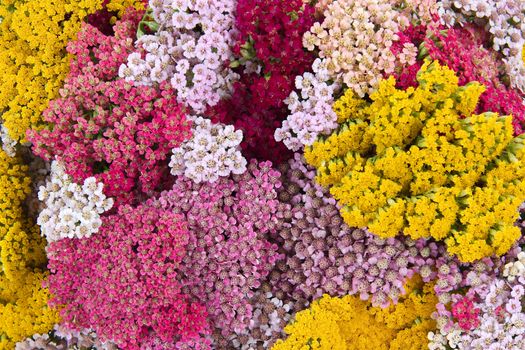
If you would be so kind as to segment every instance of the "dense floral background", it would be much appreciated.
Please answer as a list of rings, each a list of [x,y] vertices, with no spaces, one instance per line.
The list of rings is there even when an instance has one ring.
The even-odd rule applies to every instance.
[[[517,0],[1,0],[0,9],[0,349],[247,350],[525,350],[525,3]]]

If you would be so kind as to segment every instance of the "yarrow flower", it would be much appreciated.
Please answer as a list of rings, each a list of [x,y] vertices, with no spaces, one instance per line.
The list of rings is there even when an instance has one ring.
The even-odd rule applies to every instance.
[[[444,320],[438,323],[438,333],[429,335],[429,348],[434,350],[451,348],[461,350],[477,350],[488,349],[521,349],[523,344],[523,334],[525,334],[525,311],[523,307],[525,291],[525,279],[522,274],[519,278],[504,278],[500,275],[494,274],[488,279],[467,289],[464,296],[458,295],[452,296],[455,300],[452,306],[452,313],[442,313]],[[524,253],[520,251],[518,260],[510,261],[505,267],[505,271],[525,257]]]
[[[41,234],[46,237],[47,241],[51,242],[66,238],[79,238],[88,237],[97,232],[102,224],[101,214],[111,209],[113,205],[113,199],[107,198],[103,193],[103,184],[99,182],[93,177],[85,179],[82,185],[77,184],[72,181],[71,177],[66,174],[63,165],[56,161],[52,161],[50,178],[45,186],[41,186],[38,195],[39,200],[44,202],[44,207],[40,212],[36,223],[41,227]]]
[[[303,73],[309,69],[314,59],[313,53],[304,51],[302,45],[302,36],[315,21],[313,7],[298,0],[279,1],[269,0],[242,0],[237,2],[236,26],[238,31],[237,39],[233,48],[235,59],[231,64],[240,74],[239,80],[235,82],[232,97],[222,101],[207,114],[212,120],[230,124],[243,131],[244,139],[241,145],[244,155],[250,159],[269,160],[277,164],[287,160],[292,155],[283,144],[274,139],[275,130],[287,116],[288,112],[283,100],[293,91],[295,77]]]
[[[72,62],[70,74],[61,92],[62,98],[52,101],[43,116],[53,126],[39,131],[34,130],[28,131],[28,137],[33,143],[33,153],[48,160],[55,158],[62,162],[67,172],[75,182],[81,183],[88,177],[93,177],[104,183],[104,194],[115,198],[117,205],[136,202],[146,195],[151,195],[161,189],[169,173],[168,164],[168,152],[191,136],[190,124],[181,105],[177,103],[173,90],[166,83],[153,87],[139,87],[116,77],[118,68],[133,48],[131,40],[138,21],[138,13],[131,12],[115,25],[115,36],[106,36],[90,25],[85,25],[76,42],[71,42],[67,49],[77,57]]]
[[[111,341],[122,349],[140,349],[142,344],[157,338],[165,342],[198,338],[209,331],[206,310],[200,302],[192,302],[183,291],[178,273],[183,266],[190,238],[188,224],[182,215],[147,205],[141,205],[135,208],[123,204],[116,214],[104,217],[99,233],[88,238],[59,240],[48,245],[47,252],[51,274],[46,282],[53,296],[52,305],[64,305],[60,312],[66,326],[74,330],[93,329],[102,342]]]
[[[509,282],[513,282],[517,278],[525,278],[525,252],[520,252],[517,257],[517,260],[513,262],[510,262],[504,266],[503,276],[507,278]]]
[[[229,176],[231,174],[243,174],[246,170],[247,162],[241,153],[239,145],[243,138],[242,131],[236,131],[232,125],[212,124],[210,120],[201,117],[191,118],[193,124],[192,129],[193,137],[189,140],[183,142],[180,146],[173,149],[170,164],[171,174],[176,175],[183,175],[198,183],[203,181],[212,183],[216,181],[221,177]]]
[[[239,77],[228,66],[229,61],[233,60],[231,49],[235,32],[234,24],[235,6],[236,2],[231,0],[194,1],[179,0],[149,0],[151,14],[156,24],[160,28],[154,35],[143,35],[136,41],[140,51],[130,54],[126,63],[119,67],[119,76],[142,85],[150,85],[169,81],[176,94],[179,103],[185,103],[197,113],[202,113],[207,107],[216,105],[220,99],[229,95],[232,90],[232,83]]]
[[[255,294],[252,298],[250,302],[253,308],[251,319],[247,330],[225,337],[220,334],[214,334],[215,346],[215,350],[229,349],[233,348],[243,350],[261,350],[270,349],[276,341],[284,336],[284,328],[291,319],[294,312],[294,303],[290,302],[285,302],[275,296],[270,292],[271,288],[269,284],[265,283]]]
[[[423,267],[434,267],[436,258],[439,252],[437,244],[423,240],[414,241],[403,236],[384,239],[380,238],[367,231],[348,227],[344,222],[335,199],[330,196],[327,190],[314,182],[315,170],[305,164],[297,153],[295,158],[281,168],[283,175],[283,185],[279,191],[280,202],[290,203],[291,209],[285,212],[285,223],[277,239],[286,255],[286,259],[278,262],[269,279],[276,296],[286,299],[297,300],[310,300],[318,298],[326,293],[332,296],[357,295],[364,300],[370,299],[373,306],[385,307],[393,302],[397,302],[400,296],[405,293],[402,285],[415,274],[422,272]],[[435,277],[435,273],[431,271],[423,277],[428,282]]]
[[[150,200],[151,205],[167,211],[182,214],[188,223],[189,239],[179,276],[183,292],[205,306],[211,323],[221,333],[226,337],[233,332],[242,332],[247,329],[251,319],[253,306],[249,302],[280,256],[277,250],[277,245],[269,241],[269,237],[275,234],[282,223],[281,215],[284,205],[278,202],[276,189],[280,187],[280,173],[272,168],[269,162],[258,163],[253,159],[243,174],[232,174],[227,177],[221,177],[214,183],[203,182],[197,183],[183,176],[177,176],[171,190],[163,192],[159,198]]]
[[[20,342],[16,343],[15,350],[32,350],[36,349],[57,350],[62,350],[74,348],[91,348],[91,347],[102,350],[117,350],[117,346],[110,342],[102,342],[99,340],[94,332],[89,330],[75,331],[70,330],[61,325],[56,324],[49,333],[43,334],[36,334]]]
[[[15,156],[16,152],[16,148],[17,142],[10,137],[7,129],[4,124],[0,124],[0,134],[1,146],[4,152],[10,156],[12,157]]]

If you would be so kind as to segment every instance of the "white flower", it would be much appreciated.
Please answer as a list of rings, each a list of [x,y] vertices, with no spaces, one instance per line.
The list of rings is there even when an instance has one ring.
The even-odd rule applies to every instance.
[[[58,162],[54,161],[51,166],[51,172],[50,177],[45,186],[41,186],[39,193],[39,199],[43,202],[44,208],[40,213],[37,219],[37,224],[40,225],[42,235],[46,237],[49,242],[56,241],[65,238],[77,238],[88,237],[97,232],[102,222],[99,215],[110,209],[113,205],[113,199],[107,198],[103,193],[103,183],[97,183],[94,177],[89,178],[85,180],[83,185],[81,186],[73,182],[71,178],[66,174],[62,165]]]
[[[235,130],[233,126],[220,124],[212,124],[210,120],[199,117],[190,116],[189,119],[193,120],[193,137],[172,150],[172,156],[169,164],[172,175],[180,175],[182,174],[196,182],[214,182],[218,180],[220,176],[227,176],[231,173],[239,174],[245,172],[247,163],[240,151],[240,145],[243,136],[240,130]]]

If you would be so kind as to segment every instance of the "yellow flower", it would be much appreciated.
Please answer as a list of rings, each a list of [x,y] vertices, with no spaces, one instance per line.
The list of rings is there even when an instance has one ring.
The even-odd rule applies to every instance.
[[[46,276],[45,268],[46,264],[45,243],[37,226],[24,213],[23,202],[30,191],[30,179],[27,174],[27,168],[18,157],[11,158],[0,150],[0,301],[0,349],[12,349],[16,342],[36,333],[47,333],[59,319],[57,310],[52,309],[47,306],[49,295],[48,290],[42,287],[42,282]]]
[[[69,69],[70,55],[65,51],[67,43],[75,38],[85,17],[102,8],[102,0],[28,0],[24,1],[10,0],[1,0],[0,7],[0,68],[0,118],[7,129],[10,137],[14,140],[24,142],[26,129],[42,126],[42,113],[47,107],[50,100],[56,98]],[[143,7],[142,0],[112,0],[107,5],[108,9],[122,14],[125,8],[130,6]]]
[[[489,112],[478,115],[472,114],[485,87],[476,81],[460,87],[454,72],[436,62],[426,61],[417,75],[418,86],[404,91],[396,89],[393,77],[379,83],[378,90],[370,95],[370,101],[357,99],[352,92],[347,91],[333,106],[341,123],[340,127],[329,136],[321,138],[305,150],[305,160],[317,169],[317,182],[324,186],[331,186],[330,191],[341,206],[342,217],[349,226],[366,227],[381,237],[395,236],[400,231],[414,239],[431,237],[447,242],[449,251],[464,261],[470,261],[494,254],[504,254],[520,236],[512,224],[518,217],[517,207],[525,200],[525,136],[513,137],[512,117]]]
[[[369,301],[363,301],[357,296],[347,296],[340,298],[332,297],[325,295],[311,304],[310,308],[297,313],[293,322],[284,328],[288,335],[287,339],[277,341],[272,350],[297,350],[301,349],[338,350],[360,350],[364,349],[385,350],[422,350],[428,348],[427,333],[436,327],[435,323],[430,317],[435,308],[437,301],[432,284],[423,284],[420,278],[416,277],[408,282],[405,288],[407,294],[401,297],[397,304],[384,309],[372,307]]]

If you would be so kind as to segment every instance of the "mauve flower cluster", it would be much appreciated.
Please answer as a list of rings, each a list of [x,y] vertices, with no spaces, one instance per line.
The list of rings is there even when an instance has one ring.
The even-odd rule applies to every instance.
[[[280,256],[277,252],[277,245],[270,243],[268,237],[275,234],[283,222],[279,217],[284,205],[278,202],[276,190],[280,187],[280,173],[272,168],[269,162],[258,163],[252,159],[246,172],[241,175],[234,174],[229,177],[221,177],[214,183],[196,183],[187,178],[180,176],[176,178],[173,188],[169,191],[163,192],[159,198],[150,201],[153,206],[182,215],[188,223],[189,237],[185,255],[181,262],[179,278],[183,292],[206,306],[210,321],[224,336],[247,329],[252,316],[252,306],[249,302]]]
[[[239,130],[235,131],[233,125],[212,124],[210,120],[199,117],[189,117],[193,123],[192,131],[193,137],[172,150],[171,160],[169,164],[172,175],[183,175],[197,183],[204,182],[215,182],[221,177],[229,176],[231,173],[236,174],[241,174],[245,172],[247,163],[246,159],[241,154],[239,145],[243,139],[242,131]]]
[[[218,333],[214,334],[215,344],[214,342],[215,350],[228,350],[233,348],[243,350],[262,350],[269,349],[274,344],[276,340],[284,336],[284,328],[291,319],[294,312],[294,307],[299,306],[301,309],[307,305],[290,302],[285,302],[271,294],[271,286],[265,282],[252,298],[250,302],[253,308],[252,316],[248,327],[245,331],[225,337]]]
[[[231,49],[234,40],[235,30],[234,25],[236,0],[201,0],[197,1],[181,0],[150,0],[149,4],[154,20],[160,28],[158,32],[152,35],[143,35],[138,40],[139,51],[131,54],[127,60],[127,64],[120,65],[119,76],[129,81],[134,81],[142,85],[147,85],[169,81],[175,90],[178,101],[191,107],[194,112],[201,113],[209,106],[215,106],[221,98],[229,95],[232,90],[232,83],[239,77],[229,68],[229,62],[233,59]]]
[[[43,202],[43,207],[38,216],[37,223],[41,229],[41,234],[46,237],[47,242],[51,242],[66,238],[79,238],[88,237],[97,232],[102,224],[100,215],[112,208],[114,199],[108,198],[103,194],[103,184],[99,182],[93,177],[86,178],[82,185],[73,182],[70,176],[66,174],[64,166],[55,160],[51,165],[51,172],[50,177],[45,186],[41,186],[38,193],[38,199]]]
[[[504,279],[499,276],[494,276],[490,279],[471,287],[463,297],[457,298],[452,307],[452,315],[447,323],[441,325],[438,332],[429,332],[429,350],[438,350],[454,349],[465,350],[522,350],[525,339],[525,310],[524,306],[525,298],[525,270],[522,270],[518,277]],[[518,253],[518,259],[525,260],[525,253]],[[522,263],[518,261],[508,263],[510,264]],[[464,310],[464,306],[468,306],[470,310]],[[458,311],[458,304],[466,304],[460,306]],[[460,314],[460,318],[456,317]]]
[[[371,298],[372,304],[385,307],[392,301],[396,302],[399,296],[404,293],[403,286],[408,278],[412,277],[423,266],[433,266],[438,250],[437,244],[421,240],[415,241],[401,237],[397,238],[381,239],[364,230],[349,228],[342,220],[335,200],[329,195],[328,191],[314,182],[315,171],[305,165],[301,157],[297,153],[295,159],[289,161],[289,165],[282,167],[283,185],[279,192],[279,199],[285,203],[290,203],[291,209],[284,213],[286,222],[277,239],[287,259],[277,262],[276,268],[270,275],[270,281],[274,287],[274,293],[279,298],[298,300],[311,300],[321,297],[324,293],[341,296],[349,294],[359,294],[362,299]],[[429,274],[424,280],[430,280],[436,274]]]
[[[314,8],[307,4],[303,4],[301,0],[281,1],[265,0],[261,1],[249,0],[238,1],[236,23],[239,34],[233,50],[237,59],[231,64],[242,69],[239,80],[235,83],[232,97],[223,101],[208,114],[212,120],[230,124],[243,131],[245,137],[241,146],[246,157],[281,163],[291,156],[282,143],[277,143],[273,136],[275,130],[287,115],[287,110],[283,101],[293,89],[295,77],[309,69],[313,61],[314,55],[305,51],[302,46],[302,36],[314,22]]]
[[[115,36],[106,36],[90,25],[85,25],[78,35],[78,41],[68,44],[68,51],[76,56],[71,65],[71,71],[61,91],[61,98],[52,101],[44,114],[45,120],[53,126],[39,131],[28,131],[28,138],[33,144],[33,153],[48,160],[55,157],[63,163],[67,173],[77,182],[81,183],[87,178],[93,176],[104,183],[105,194],[116,199],[116,206],[132,202],[144,194],[151,195],[164,181],[169,174],[168,155],[171,149],[190,137],[190,126],[170,87],[163,83],[158,87],[137,87],[123,80],[116,80],[118,67],[126,58],[128,53],[133,49],[132,41],[139,15],[132,11],[115,25]]]
[[[95,333],[89,330],[75,331],[70,330],[61,325],[55,325],[52,331],[48,334],[36,334],[16,344],[15,350],[58,350],[81,349],[117,350],[118,349],[116,345],[110,342],[101,342],[97,337]]]
[[[456,22],[462,25],[466,22],[473,22],[485,28],[492,36],[492,46],[496,51],[500,51],[505,56],[504,61],[510,81],[512,86],[525,92],[525,67],[522,56],[522,51],[525,44],[525,12],[522,0],[444,0],[439,2],[438,6],[438,10],[442,23],[452,27]]]
[[[179,271],[190,268],[185,261],[191,238],[184,216],[167,210],[144,205],[135,208],[124,205],[119,207],[117,214],[105,217],[99,233],[89,238],[65,240],[50,243],[47,252],[51,274],[46,283],[53,297],[51,301],[52,305],[63,306],[61,313],[65,326],[74,329],[92,328],[103,342],[110,340],[123,349],[139,349],[142,344],[156,338],[168,342],[194,338],[208,331],[206,308],[199,303],[191,301],[182,291]]]

